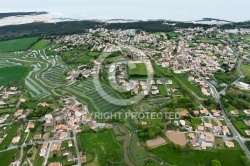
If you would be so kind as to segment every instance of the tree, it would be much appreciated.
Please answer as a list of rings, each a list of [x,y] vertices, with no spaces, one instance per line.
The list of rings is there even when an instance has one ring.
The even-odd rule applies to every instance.
[[[250,166],[250,161],[247,156],[241,156],[241,161],[242,161],[244,166]]]
[[[211,165],[214,166],[221,166],[220,160],[219,162],[217,159],[215,159],[211,161]]]
[[[56,152],[55,154],[54,152],[53,157],[56,158],[57,156]]]
[[[155,132],[153,131],[149,131],[148,136],[149,134],[149,138],[154,138],[155,136]]]

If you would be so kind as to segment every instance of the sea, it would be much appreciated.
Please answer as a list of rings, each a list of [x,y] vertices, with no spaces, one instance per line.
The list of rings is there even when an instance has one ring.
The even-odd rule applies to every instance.
[[[186,21],[199,20],[203,18],[213,18],[237,22],[250,20],[250,0],[0,0],[0,13],[13,12],[47,11],[51,17],[58,18],[68,18],[80,20],[90,20],[94,19],[101,20],[121,19],[144,20],[155,20],[159,19],[179,21]]]

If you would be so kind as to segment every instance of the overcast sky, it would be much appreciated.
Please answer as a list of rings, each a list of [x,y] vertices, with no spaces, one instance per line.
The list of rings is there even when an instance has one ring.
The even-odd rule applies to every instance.
[[[250,0],[90,0],[92,1],[84,0],[0,0],[0,12],[11,12],[34,11],[47,11],[54,15],[68,17],[86,19],[165,19],[183,21],[195,20],[207,17],[230,20],[233,21],[241,21],[250,20]]]

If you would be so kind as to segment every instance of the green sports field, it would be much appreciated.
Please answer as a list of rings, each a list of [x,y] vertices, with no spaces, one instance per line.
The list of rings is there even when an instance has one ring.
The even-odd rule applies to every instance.
[[[19,51],[26,50],[32,46],[33,44],[37,42],[39,38],[37,37],[33,37],[29,38],[24,38],[8,40],[4,41],[0,41],[0,52],[4,52]]]
[[[130,76],[147,76],[147,69],[144,63],[132,63],[128,65],[129,72]]]

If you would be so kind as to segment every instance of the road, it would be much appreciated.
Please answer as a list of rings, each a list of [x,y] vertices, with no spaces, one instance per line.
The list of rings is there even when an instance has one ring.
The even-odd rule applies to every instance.
[[[47,150],[46,156],[44,161],[43,166],[46,166],[48,161],[49,156],[51,149],[52,145],[52,141],[50,144],[49,142],[49,146]]]
[[[245,141],[250,140],[250,139],[243,138],[235,128],[232,124],[230,120],[227,116],[225,112],[224,106],[223,105],[220,99],[220,95],[217,91],[215,87],[208,81],[200,75],[200,74],[196,69],[195,71],[196,75],[201,79],[207,83],[210,88],[212,92],[212,94],[215,100],[220,106],[222,110],[221,112],[224,119],[227,125],[231,131],[234,137],[233,137],[239,144],[250,160],[250,154],[245,144],[244,145]]]
[[[203,77],[200,74],[197,70],[195,66],[193,66],[195,72],[197,76],[205,82],[206,82],[209,87],[210,87],[212,95],[217,103],[219,104],[222,110],[221,112],[224,119],[228,127],[231,131],[233,135],[234,136],[230,139],[235,139],[239,144],[249,159],[250,161],[250,153],[245,144],[246,141],[250,141],[250,139],[245,138],[241,136],[237,130],[235,128],[228,117],[227,116],[225,112],[225,109],[222,103],[220,98],[220,94],[214,86],[213,84],[212,84]],[[239,78],[234,81],[233,81],[232,85],[233,84],[238,81],[245,76],[241,70],[241,65],[242,61],[239,57],[239,55],[238,50],[237,52],[235,48],[233,48],[234,53],[236,58],[237,58],[238,62],[237,66],[236,70],[237,69],[240,75],[239,74]],[[187,55],[183,46],[182,45],[182,49],[183,53]],[[233,43],[232,40],[229,39],[230,43]],[[224,90],[225,92],[226,90],[227,86]]]
[[[69,125],[68,121],[68,117],[69,111],[68,109],[66,119],[66,123],[67,125],[71,127],[73,134],[73,138],[71,139],[73,139],[76,150],[78,163],[78,164],[76,165],[81,166],[81,156],[79,150],[78,144],[77,141],[75,128],[70,125]],[[76,102],[75,98],[74,101],[75,102]]]

